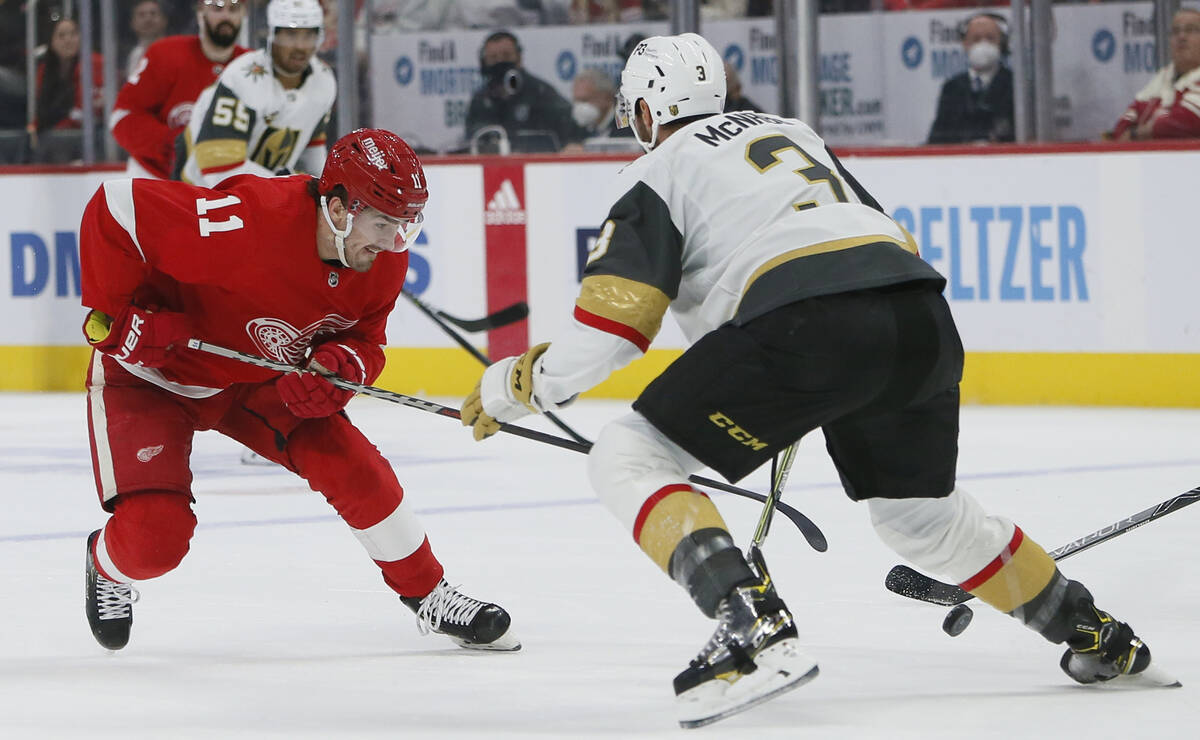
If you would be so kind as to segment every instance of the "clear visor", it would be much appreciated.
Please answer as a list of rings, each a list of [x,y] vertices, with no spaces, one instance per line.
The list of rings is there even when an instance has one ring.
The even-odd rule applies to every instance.
[[[411,245],[415,243],[423,226],[423,213],[419,213],[414,219],[395,219],[391,220],[397,225],[397,233],[390,251],[399,253],[407,250]]]
[[[630,121],[633,115],[633,106],[625,96],[619,92],[616,94],[615,109],[615,121],[618,128],[622,129],[630,126]]]

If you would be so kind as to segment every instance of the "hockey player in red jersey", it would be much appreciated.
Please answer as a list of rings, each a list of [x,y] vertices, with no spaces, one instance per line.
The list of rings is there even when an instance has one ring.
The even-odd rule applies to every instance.
[[[385,325],[407,274],[407,249],[419,232],[428,190],[416,155],[398,136],[382,130],[359,129],[334,144],[319,180],[305,175],[277,178],[237,175],[214,191],[177,182],[122,178],[104,183],[88,204],[81,223],[82,303],[91,310],[83,328],[94,351],[87,381],[92,459],[101,506],[113,515],[87,541],[87,616],[97,641],[115,651],[128,642],[132,619],[132,582],[159,577],[176,567],[187,553],[194,526],[189,457],[194,431],[214,429],[301,476],[337,510],[381,570],[384,580],[417,615],[419,631],[444,633],[466,648],[518,650],[503,608],[466,596],[444,581],[442,568],[390,465],[342,411],[353,394],[333,387],[323,373],[371,384],[384,367]],[[285,375],[186,349],[185,340],[192,336],[312,370]]]
[[[955,583],[1055,643],[1066,645],[1059,664],[1074,681],[1169,684],[1132,628],[1096,606],[1087,587],[1059,572],[1054,559],[1010,520],[990,514],[956,483],[962,345],[942,292],[946,280],[918,256],[915,242],[846,170],[817,134],[801,121],[757,113],[723,112],[726,84],[721,56],[705,38],[689,33],[645,39],[634,49],[622,73],[617,116],[648,153],[624,169],[628,188],[610,210],[586,265],[572,321],[553,341],[491,365],[461,409],[478,440],[526,414],[558,409],[646,351],[669,307],[691,346],[640,394],[630,413],[604,426],[589,454],[589,477],[598,495],[648,556],[718,625],[707,644],[674,681],[679,720],[685,728],[706,724],[765,701],[818,675],[817,662],[801,647],[796,624],[764,568],[746,561],[713,502],[686,480],[705,465],[736,482],[819,426],[849,498],[866,503],[878,537],[908,560]]]
[[[109,126],[115,139],[130,155],[126,170],[129,176],[169,179],[174,165],[176,138],[189,122],[194,104],[202,91],[213,83],[228,63],[248,50],[236,44],[245,14],[246,3],[239,0],[197,0],[196,8],[199,31],[198,35],[176,35],[159,40],[150,46],[119,92],[109,119]]]

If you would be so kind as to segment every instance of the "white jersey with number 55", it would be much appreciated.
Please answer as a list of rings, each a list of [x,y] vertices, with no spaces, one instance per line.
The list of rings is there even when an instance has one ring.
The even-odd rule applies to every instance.
[[[235,174],[273,175],[282,170],[319,174],[324,164],[326,128],[336,93],[336,80],[328,66],[314,57],[298,88],[287,90],[274,74],[269,51],[259,50],[243,55],[228,65],[214,84],[205,90],[198,99],[190,122],[185,132],[186,159],[179,177],[187,182],[210,187]]]

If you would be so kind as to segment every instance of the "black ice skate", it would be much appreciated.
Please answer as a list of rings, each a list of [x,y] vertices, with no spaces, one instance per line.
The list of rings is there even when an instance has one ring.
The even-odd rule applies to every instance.
[[[94,544],[100,534],[98,530],[90,534],[87,541],[86,568],[85,608],[89,625],[96,640],[104,647],[110,650],[119,650],[128,643],[133,619],[132,605],[139,595],[130,585],[109,580],[96,570],[93,552]]]
[[[1081,684],[1091,684],[1116,680],[1115,685],[1148,685],[1168,687],[1182,686],[1179,682],[1152,664],[1150,650],[1127,623],[1121,622],[1095,606],[1089,591],[1076,582],[1071,582],[1068,592],[1068,598],[1074,597],[1074,608],[1070,618],[1074,633],[1065,641],[1069,648],[1062,656],[1060,666],[1067,675]]]
[[[717,616],[719,623],[715,632],[696,658],[674,681],[679,720],[681,727],[692,728],[706,725],[742,711],[799,686],[816,677],[819,671],[816,661],[800,652],[795,625],[783,601],[778,597],[768,575],[759,583],[736,588],[718,606]]]
[[[401,597],[401,601],[416,613],[419,632],[424,635],[432,632],[447,635],[463,648],[502,651],[515,651],[520,649],[521,643],[510,631],[510,616],[504,609],[497,605],[480,601],[463,594],[442,579],[432,592],[423,598],[411,597]]]

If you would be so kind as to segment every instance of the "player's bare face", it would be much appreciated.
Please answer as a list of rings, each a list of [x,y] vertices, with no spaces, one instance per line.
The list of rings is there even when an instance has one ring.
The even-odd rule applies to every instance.
[[[277,28],[271,46],[273,62],[277,69],[284,74],[291,76],[298,75],[304,71],[316,50],[319,30],[314,28]]]
[[[237,41],[245,15],[245,4],[228,0],[217,1],[213,0],[200,5],[199,13],[201,22],[210,41],[215,45],[223,48],[232,46]]]
[[[351,232],[345,239],[346,260],[350,268],[359,272],[368,272],[378,258],[388,259],[390,250],[394,248],[397,235],[397,222],[372,209],[367,209],[354,218]]]

